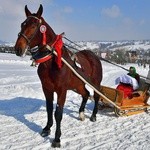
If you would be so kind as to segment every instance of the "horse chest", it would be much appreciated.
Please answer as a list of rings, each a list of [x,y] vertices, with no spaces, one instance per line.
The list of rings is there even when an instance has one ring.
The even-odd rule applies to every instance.
[[[51,72],[51,67],[47,64],[40,64],[38,67],[38,68],[37,72],[42,84],[43,85],[47,85],[45,86],[52,85],[54,81],[53,82],[54,79],[52,73],[51,75],[52,70]]]
[[[70,70],[68,73],[66,68],[65,66],[61,69],[56,68],[56,67],[57,66],[53,67],[48,64],[40,64],[38,68],[38,75],[41,81],[43,87],[44,87],[55,90],[58,87],[65,86],[63,85],[67,86],[69,77],[70,75]]]

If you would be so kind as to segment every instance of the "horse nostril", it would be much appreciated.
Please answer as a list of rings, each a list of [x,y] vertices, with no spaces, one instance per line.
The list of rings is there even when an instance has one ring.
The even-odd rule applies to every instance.
[[[19,56],[21,55],[17,52],[19,51],[16,51],[16,55]]]
[[[21,56],[22,54],[22,49],[20,48],[15,48],[15,51],[17,56]]]

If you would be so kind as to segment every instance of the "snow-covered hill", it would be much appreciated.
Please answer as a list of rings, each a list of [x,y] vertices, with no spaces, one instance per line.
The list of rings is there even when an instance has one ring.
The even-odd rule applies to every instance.
[[[144,40],[140,41],[113,41],[109,42],[105,41],[101,42],[103,41],[92,41],[86,42],[88,41],[80,41],[75,43],[77,44],[81,47],[76,46],[72,44],[74,46],[77,48],[82,49],[95,49],[104,50],[102,51],[108,50],[113,51],[117,49],[121,49],[129,51],[132,50],[130,51],[142,50],[146,51],[150,50],[150,41],[148,40]]]
[[[42,90],[40,82],[36,72],[37,68],[30,67],[31,62],[29,57],[20,58],[13,54],[4,54],[0,53],[0,150],[47,150],[51,149],[51,143],[54,137],[55,131],[55,121],[52,128],[50,137],[42,138],[39,133],[46,124],[46,116],[45,99]],[[81,100],[81,96],[71,91],[68,91],[67,96],[67,100],[64,109],[64,114],[62,122],[62,133],[61,142],[62,146],[59,150],[126,150],[150,150],[150,114],[144,113],[133,116],[127,117],[117,118],[114,114],[113,109],[105,109],[98,112],[96,122],[90,122],[89,118],[91,114],[93,106],[93,102],[89,100],[85,110],[86,118],[84,122],[78,121],[78,111],[80,106]],[[102,84],[108,86],[115,87],[114,81],[117,77],[123,73],[126,73],[126,71],[106,63],[107,62],[102,62],[103,68],[103,79]],[[134,65],[139,73],[145,76],[148,72],[148,68],[144,69],[142,67],[138,67]],[[124,66],[124,67],[128,68],[131,64]],[[55,97],[54,103],[56,106],[56,95]]]
[[[7,42],[0,40],[0,47],[3,46],[11,46],[9,47],[14,46],[14,43],[13,42],[9,43],[11,42]]]

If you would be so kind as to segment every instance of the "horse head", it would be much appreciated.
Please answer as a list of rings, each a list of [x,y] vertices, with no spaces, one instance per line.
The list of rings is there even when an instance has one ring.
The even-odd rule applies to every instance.
[[[48,25],[42,17],[41,18],[43,11],[43,6],[41,5],[36,13],[31,13],[26,4],[25,9],[25,13],[27,18],[26,19],[22,24],[21,22],[21,30],[18,35],[18,38],[15,45],[15,51],[17,56],[24,56],[28,50],[29,50],[37,46],[40,47],[38,46],[42,47],[43,45],[42,40],[43,42],[43,36],[47,37],[47,34],[49,34],[49,38],[51,37],[50,33],[51,34],[55,35],[53,31],[49,33],[46,32],[47,28],[49,29]]]

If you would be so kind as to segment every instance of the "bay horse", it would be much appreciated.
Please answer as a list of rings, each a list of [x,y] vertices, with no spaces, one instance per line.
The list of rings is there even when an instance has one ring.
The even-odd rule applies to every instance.
[[[56,122],[56,126],[55,137],[52,143],[52,147],[60,147],[61,127],[61,122],[63,114],[63,108],[65,103],[67,90],[75,90],[78,94],[82,95],[82,101],[81,105],[79,109],[79,116],[81,120],[84,120],[84,111],[89,95],[89,91],[85,87],[85,83],[78,78],[67,66],[64,62],[61,62],[61,66],[59,66],[56,60],[58,56],[54,56],[53,51],[50,52],[48,56],[52,56],[40,63],[39,63],[37,72],[39,77],[41,81],[43,91],[46,99],[47,121],[46,125],[41,132],[41,136],[45,137],[50,134],[50,129],[53,124],[53,106],[54,92],[58,93],[57,94],[57,102],[56,109],[54,115]],[[16,41],[15,48],[15,52],[17,56],[23,56],[29,50],[33,48],[38,46],[38,55],[44,53],[41,53],[47,51],[46,45],[47,46],[54,48],[54,43],[57,43],[57,36],[53,30],[46,22],[42,16],[43,10],[43,6],[41,5],[36,13],[31,13],[26,4],[25,9],[26,19],[21,25],[21,30]],[[98,57],[94,53],[89,50],[83,50],[76,53],[76,56],[80,62],[81,68],[76,68],[82,71],[91,81],[94,85],[100,89],[100,85],[102,78],[102,66],[100,61]],[[61,48],[61,56],[67,59],[71,63],[75,66],[74,60],[72,60],[71,55],[71,51],[69,51],[67,47],[63,44]],[[92,114],[90,118],[91,121],[96,121],[96,115],[98,110],[98,106],[99,96],[98,94],[94,92],[94,98],[95,102]],[[41,30],[41,26],[45,26]]]

